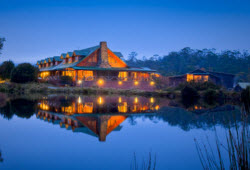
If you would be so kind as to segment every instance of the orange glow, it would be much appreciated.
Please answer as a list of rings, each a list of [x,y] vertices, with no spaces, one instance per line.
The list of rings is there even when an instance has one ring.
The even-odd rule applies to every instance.
[[[150,99],[151,104],[152,103],[154,103],[154,98],[152,96]]]
[[[204,82],[208,81],[209,77],[208,75],[199,75],[187,74],[187,82],[193,81],[198,82]]]
[[[156,105],[155,108],[155,110],[159,110],[160,106],[159,108],[159,105]]]
[[[123,81],[127,81],[128,73],[126,72],[119,72],[118,78]]]
[[[45,110],[49,110],[49,105],[45,104],[46,103],[41,103],[40,105],[40,109]]]
[[[138,85],[139,83],[140,82],[136,81],[135,80],[134,85]]]
[[[122,81],[118,81],[118,84],[121,85],[122,85]]]
[[[78,102],[79,104],[82,103],[81,97],[79,95]]]
[[[104,80],[103,79],[99,79],[98,82],[99,85],[103,85],[104,84]]]
[[[155,83],[156,82],[152,81],[150,83],[151,86],[155,85]]]
[[[193,75],[191,74],[187,74],[187,82],[193,81]]]
[[[99,97],[98,100],[98,104],[103,104],[103,100],[102,97]]]
[[[119,103],[123,102],[122,101],[122,98],[120,96],[119,98]]]
[[[134,103],[138,103],[138,98],[137,97],[134,99]]]
[[[118,111],[124,113],[128,112],[127,111],[127,102],[122,102],[124,103],[120,103],[118,106]]]

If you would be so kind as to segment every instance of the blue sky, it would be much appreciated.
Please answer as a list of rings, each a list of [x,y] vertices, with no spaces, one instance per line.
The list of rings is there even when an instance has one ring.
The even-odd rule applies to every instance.
[[[73,0],[69,1],[49,0],[0,0],[0,36],[5,37],[6,42],[0,58],[0,62],[10,59],[17,63],[26,62],[35,63],[37,60],[61,54],[61,53],[89,47],[99,44],[100,41],[107,41],[110,49],[116,51],[120,51],[126,56],[132,51],[136,51],[140,57],[144,56],[149,57],[155,54],[164,55],[171,51],[175,51],[187,47],[200,49],[207,48],[215,48],[219,50],[249,50],[250,34],[250,1],[228,0],[209,0],[197,1],[191,0],[187,1],[183,0],[170,1],[156,0],[95,0],[87,1]]]

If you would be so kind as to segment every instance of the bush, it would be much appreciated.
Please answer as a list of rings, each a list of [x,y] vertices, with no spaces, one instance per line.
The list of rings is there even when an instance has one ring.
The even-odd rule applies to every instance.
[[[244,104],[245,108],[248,113],[250,112],[250,86],[249,86],[241,92],[241,100]]]
[[[12,71],[15,67],[14,63],[11,61],[7,61],[3,62],[0,66],[0,78],[4,80],[6,79],[10,79],[11,77],[11,73]]]
[[[61,76],[60,79],[60,83],[63,85],[73,85],[73,81],[72,77],[68,76]]]
[[[190,86],[185,86],[181,91],[181,93],[182,99],[187,100],[194,100],[200,97],[199,96],[199,95],[196,89]]]
[[[215,90],[211,89],[209,89],[205,91],[204,96],[204,100],[209,104],[210,104],[214,103],[217,98],[218,98],[218,94]]]
[[[15,68],[14,68],[11,74],[11,82],[20,83],[25,83],[35,81],[37,80],[37,68],[28,63],[22,63],[24,64],[20,64]]]
[[[194,88],[199,91],[208,90],[208,89],[212,89],[216,90],[221,88],[220,87],[211,82],[198,82],[190,81],[192,82],[187,82],[179,84],[176,88],[177,90],[182,89],[186,86],[190,86]]]

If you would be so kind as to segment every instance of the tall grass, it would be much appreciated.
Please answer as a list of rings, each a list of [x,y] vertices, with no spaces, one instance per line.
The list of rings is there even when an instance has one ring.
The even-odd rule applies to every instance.
[[[225,169],[225,164],[224,160],[227,159],[222,156],[222,148],[226,151],[228,155],[229,165],[226,165],[230,168],[228,169],[239,170],[248,170],[250,167],[250,145],[249,140],[250,138],[248,122],[248,117],[247,113],[243,108],[242,111],[242,119],[240,127],[237,123],[235,123],[235,127],[233,130],[230,126],[226,135],[226,146],[221,143],[217,134],[216,129],[215,130],[215,136],[216,150],[213,150],[210,144],[208,139],[207,138],[208,144],[204,144],[202,145],[198,143],[196,139],[194,139],[199,158],[203,168],[204,169],[208,170],[213,169]]]
[[[131,163],[130,169],[133,170],[152,170],[150,169],[155,170],[156,168],[156,154],[154,157],[154,161],[152,158],[152,154],[150,151],[147,159],[146,161],[143,157],[143,159],[141,163],[139,163],[136,157],[136,154],[134,153],[132,162]]]

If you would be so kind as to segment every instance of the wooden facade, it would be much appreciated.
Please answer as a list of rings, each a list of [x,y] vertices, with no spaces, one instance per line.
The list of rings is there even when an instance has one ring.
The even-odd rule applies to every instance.
[[[94,86],[118,88],[122,88],[126,89],[130,88],[149,89],[154,89],[154,73],[155,71],[148,68],[139,68],[141,67],[134,68],[130,67],[121,59],[122,55],[120,52],[114,52],[109,49],[106,42],[101,42],[99,46],[97,46],[81,50],[76,50],[72,52],[64,53],[59,56],[54,57],[43,60],[37,62],[40,71],[39,74],[40,80],[44,80],[54,82],[59,82],[61,76],[68,76],[72,77],[75,86],[79,86],[83,87],[90,86]]]

